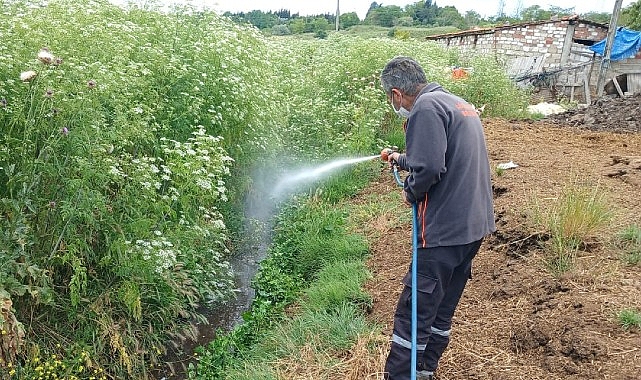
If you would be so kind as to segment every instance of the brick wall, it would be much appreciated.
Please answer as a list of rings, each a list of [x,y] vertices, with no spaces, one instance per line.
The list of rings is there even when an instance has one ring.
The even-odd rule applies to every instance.
[[[500,57],[511,58],[534,56],[545,56],[545,69],[560,66],[563,47],[568,27],[572,21],[566,20],[559,20],[553,22],[516,25],[509,27],[499,27],[494,30],[488,30],[486,34],[481,31],[466,32],[435,38],[435,41],[443,45],[451,47],[457,47],[464,51],[471,50],[485,54],[495,54]],[[599,41],[607,37],[607,28],[579,22],[575,26],[574,39]]]

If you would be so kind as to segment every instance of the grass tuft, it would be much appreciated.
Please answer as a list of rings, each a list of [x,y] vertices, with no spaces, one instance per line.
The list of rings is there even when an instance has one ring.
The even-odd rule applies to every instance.
[[[576,252],[605,225],[611,220],[612,216],[608,206],[605,194],[599,186],[590,186],[578,183],[572,183],[564,188],[561,193],[552,204],[545,208],[537,202],[535,209],[537,223],[549,233],[551,248],[546,261],[548,268],[554,273],[560,274],[568,271],[572,268]]]
[[[641,329],[641,314],[639,311],[631,309],[626,309],[619,312],[617,316],[619,322],[625,330],[629,330],[633,328]]]
[[[622,259],[627,265],[633,266],[641,263],[641,227],[635,225],[631,225],[626,228],[617,236],[615,244],[616,248],[620,250]]]

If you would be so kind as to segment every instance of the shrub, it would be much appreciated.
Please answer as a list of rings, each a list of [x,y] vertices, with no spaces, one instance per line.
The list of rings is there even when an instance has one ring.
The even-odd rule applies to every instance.
[[[279,36],[290,35],[292,34],[290,30],[287,26],[288,25],[280,24],[272,27],[271,31],[272,35]]]

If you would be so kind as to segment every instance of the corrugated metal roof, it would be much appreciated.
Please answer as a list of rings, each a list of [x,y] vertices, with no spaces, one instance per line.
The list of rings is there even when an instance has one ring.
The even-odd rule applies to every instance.
[[[550,20],[527,22],[515,24],[499,25],[487,28],[474,29],[437,35],[427,36],[426,40],[436,40],[444,38],[460,37],[467,36],[489,34],[495,33],[497,31],[502,30],[506,30],[528,26],[556,23],[562,21],[568,21],[576,23],[581,23],[604,28],[606,30],[610,27],[606,24],[603,24],[583,19],[580,19],[578,15],[561,17],[555,20]]]

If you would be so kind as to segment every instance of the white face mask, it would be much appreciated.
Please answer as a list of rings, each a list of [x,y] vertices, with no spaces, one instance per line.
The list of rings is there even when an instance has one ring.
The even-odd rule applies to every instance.
[[[392,100],[392,106],[395,113],[400,117],[405,118],[409,118],[410,112],[402,106],[402,99],[400,109],[397,110],[394,105]]]

